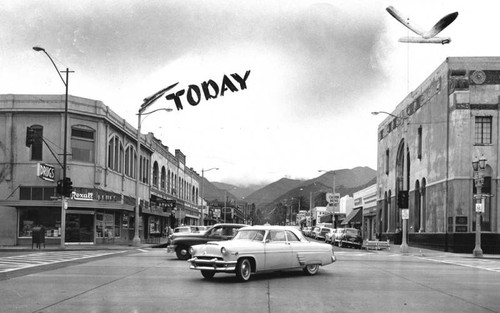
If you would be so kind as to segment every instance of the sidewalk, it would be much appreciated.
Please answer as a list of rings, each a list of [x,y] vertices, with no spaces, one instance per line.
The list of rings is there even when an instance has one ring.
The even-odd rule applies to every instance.
[[[389,248],[377,250],[370,249],[370,251],[382,252],[412,256],[429,257],[443,256],[461,258],[484,259],[496,260],[500,261],[500,255],[496,254],[483,254],[483,258],[477,258],[473,256],[472,251],[469,253],[455,253],[428,249],[408,246],[408,252],[405,253],[401,252],[401,245],[396,245],[391,243]]]
[[[16,251],[20,252],[22,251],[31,252],[54,251],[71,251],[94,250],[129,250],[149,248],[159,248],[166,247],[166,241],[164,242],[156,243],[152,244],[148,243],[142,243],[138,246],[129,245],[125,244],[121,245],[116,244],[112,245],[108,244],[66,244],[64,249],[59,245],[46,245],[45,248],[42,244],[40,249],[35,246],[31,247],[31,245],[27,246],[0,246],[0,252],[11,252]]]

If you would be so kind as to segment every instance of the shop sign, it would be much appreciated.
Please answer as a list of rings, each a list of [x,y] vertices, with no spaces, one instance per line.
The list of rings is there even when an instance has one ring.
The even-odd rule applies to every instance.
[[[80,193],[74,192],[71,194],[71,198],[72,200],[85,201],[92,201],[93,199],[93,194],[92,192],[84,193]]]
[[[54,182],[55,172],[55,167],[51,165],[42,163],[37,163],[37,176],[47,181]]]

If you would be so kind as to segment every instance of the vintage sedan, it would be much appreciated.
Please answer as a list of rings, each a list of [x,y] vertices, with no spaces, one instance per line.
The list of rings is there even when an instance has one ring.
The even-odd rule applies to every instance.
[[[192,246],[190,252],[193,257],[188,260],[191,269],[200,270],[203,277],[210,280],[217,273],[235,273],[237,278],[241,281],[246,281],[250,279],[251,274],[257,273],[296,269],[302,269],[307,275],[315,275],[319,270],[319,266],[331,264],[336,260],[332,246],[324,243],[312,242],[305,238],[300,231],[293,227],[281,226],[250,226],[241,228],[232,240],[220,242],[210,242],[206,244]]]

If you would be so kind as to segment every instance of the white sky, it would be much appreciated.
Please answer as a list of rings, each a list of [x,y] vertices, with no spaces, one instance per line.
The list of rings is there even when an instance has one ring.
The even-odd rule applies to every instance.
[[[208,180],[235,184],[270,183],[281,178],[308,179],[319,176],[318,169],[328,170],[366,166],[376,169],[377,126],[386,116],[372,116],[371,111],[390,111],[449,56],[499,56],[500,42],[497,37],[499,4],[495,1],[428,1],[358,1],[350,0],[328,1],[285,0],[265,1],[184,1],[35,1],[2,1],[0,8],[0,94],[64,94],[64,86],[47,57],[32,50],[33,45],[45,48],[62,71],[67,67],[74,71],[69,80],[69,94],[102,101],[137,128],[137,112],[144,98],[178,81],[175,91],[212,79],[220,86],[224,75],[236,73],[242,76],[250,69],[246,90],[235,92],[227,91],[223,96],[191,106],[182,95],[184,110],[176,111],[174,102],[161,98],[151,106],[151,110],[167,107],[174,108],[173,112],[158,111],[142,122],[142,133],[152,132],[173,152],[177,148],[187,155],[187,166],[200,171],[217,166],[221,170],[205,173]],[[424,29],[429,29],[444,15],[458,10],[459,17],[438,36],[450,36],[453,41],[449,45],[399,43],[398,38],[412,34],[385,11],[389,5],[408,15]]]

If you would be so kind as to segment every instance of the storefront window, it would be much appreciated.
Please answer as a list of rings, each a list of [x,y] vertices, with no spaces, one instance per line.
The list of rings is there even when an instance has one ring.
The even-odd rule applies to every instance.
[[[161,231],[160,226],[160,221],[158,217],[154,216],[150,216],[149,219],[149,233],[152,234],[160,234]]]
[[[111,238],[115,237],[116,233],[115,222],[115,215],[112,213],[102,213],[98,212],[96,216],[96,232],[97,238]],[[119,229],[118,231],[118,237],[119,235]]]
[[[20,208],[19,226],[19,237],[32,237],[32,228],[36,226],[43,226],[46,232],[45,237],[60,237],[60,215],[61,217],[60,209],[48,208]]]

